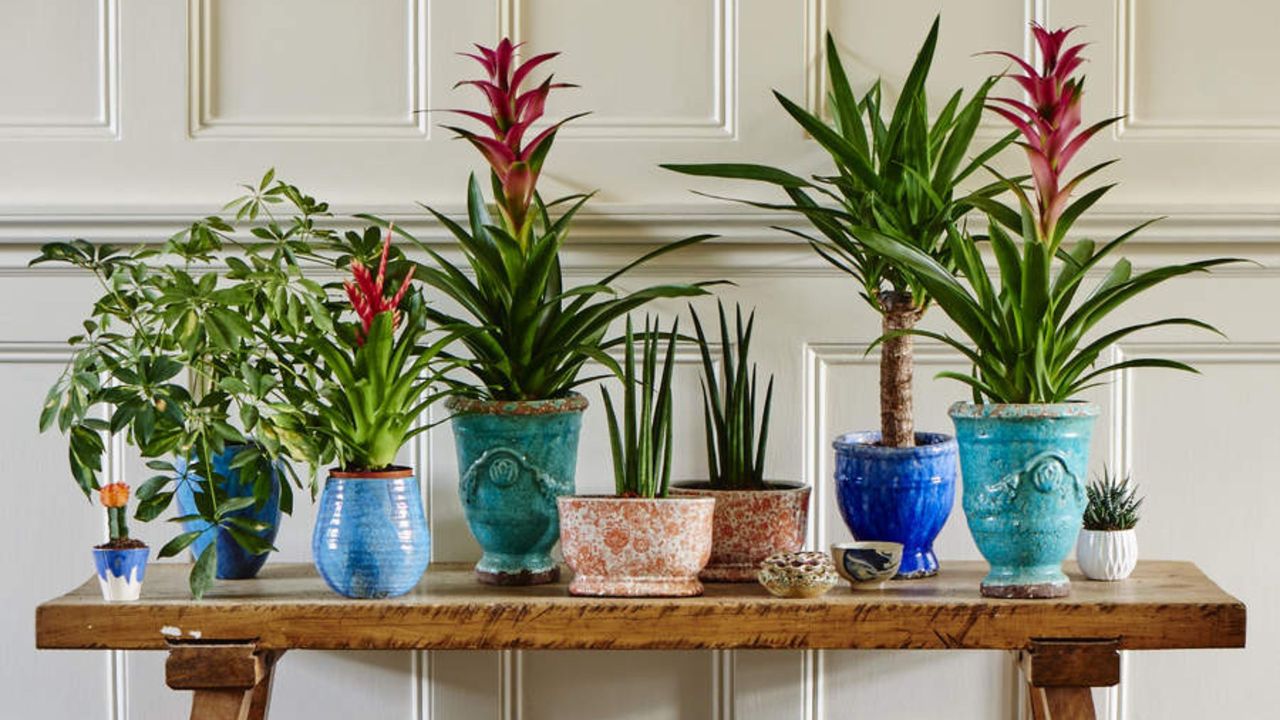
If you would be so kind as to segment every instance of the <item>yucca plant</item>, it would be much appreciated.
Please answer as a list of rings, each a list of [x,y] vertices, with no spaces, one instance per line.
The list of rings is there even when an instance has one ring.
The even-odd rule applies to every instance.
[[[1014,139],[1011,134],[968,156],[993,79],[988,79],[968,101],[958,89],[932,118],[925,88],[937,41],[939,22],[936,18],[906,79],[891,115],[885,107],[879,80],[861,97],[855,96],[831,34],[826,35],[826,56],[831,88],[827,100],[832,119],[829,123],[778,92],[773,93],[786,112],[832,157],[835,173],[804,178],[777,168],[753,164],[670,164],[662,166],[684,174],[756,181],[780,187],[791,201],[786,204],[741,201],[753,206],[801,215],[818,234],[782,227],[776,229],[801,237],[826,261],[857,280],[862,296],[880,315],[887,338],[881,352],[881,445],[910,448],[915,442],[912,395],[913,351],[911,336],[903,331],[914,328],[931,302],[930,291],[914,266],[877,252],[861,240],[866,231],[882,234],[928,257],[945,269],[954,266],[945,229],[974,208],[977,202],[1003,190],[996,182],[964,194],[957,189]]]
[[[614,321],[655,298],[701,296],[709,283],[657,285],[622,294],[612,286],[620,276],[653,258],[712,237],[702,234],[657,248],[594,283],[565,287],[559,252],[568,235],[572,219],[592,195],[579,193],[543,203],[535,186],[559,127],[578,115],[555,122],[526,142],[525,133],[541,118],[551,90],[571,86],[548,79],[529,89],[522,89],[532,70],[558,54],[549,52],[518,63],[515,54],[517,47],[505,38],[494,49],[477,46],[480,54],[471,56],[483,65],[487,78],[460,82],[482,90],[490,112],[454,111],[482,122],[492,135],[487,137],[462,128],[449,128],[478,148],[490,165],[492,186],[499,217],[492,218],[476,177],[469,178],[466,226],[431,208],[426,208],[458,240],[469,274],[429,246],[400,231],[429,255],[432,263],[419,266],[419,278],[460,305],[468,320],[432,307],[425,309],[430,320],[443,325],[471,325],[476,331],[460,337],[470,356],[466,368],[480,383],[469,392],[493,400],[538,400],[562,397],[577,386],[598,378],[579,378],[583,366],[593,359],[616,373],[616,363],[606,352],[606,331]],[[550,212],[557,206],[568,207],[557,217]]]
[[[623,384],[621,421],[607,388],[601,389],[607,415],[616,491],[619,497],[657,498],[666,497],[671,472],[673,423],[671,383],[678,332],[678,321],[674,322],[669,333],[663,333],[658,323],[646,317],[643,333],[637,338],[628,315],[624,338],[624,360],[618,376]],[[665,340],[666,349],[659,365],[658,352]],[[640,358],[637,366],[637,341],[640,346]]]
[[[773,376],[769,378],[762,406],[758,406],[757,366],[749,360],[755,313],[750,313],[744,326],[741,306],[736,307],[734,332],[731,336],[723,303],[717,302],[723,384],[718,378],[711,349],[700,319],[690,305],[690,309],[703,367],[702,386],[709,480],[712,488],[728,490],[761,489],[765,488],[764,467],[773,390]]]
[[[1137,487],[1131,483],[1131,477],[1127,474],[1122,478],[1104,469],[1103,475],[1087,485],[1087,504],[1083,518],[1083,526],[1085,530],[1100,531],[1116,531],[1132,529],[1139,521],[1139,510],[1144,499],[1137,496]]]
[[[902,331],[940,340],[972,362],[972,372],[940,372],[971,387],[975,403],[1057,403],[1072,400],[1106,374],[1129,368],[1156,367],[1195,371],[1185,363],[1162,358],[1135,358],[1095,368],[1096,361],[1109,346],[1135,332],[1158,326],[1182,325],[1217,331],[1206,323],[1182,316],[1124,326],[1086,342],[1086,335],[1126,301],[1171,278],[1203,271],[1236,260],[1219,258],[1166,266],[1135,273],[1129,260],[1119,259],[1087,294],[1081,293],[1086,276],[1152,221],[1146,222],[1101,245],[1087,239],[1065,244],[1074,222],[1113,186],[1106,185],[1069,200],[1081,183],[1115,161],[1099,163],[1067,180],[1067,165],[1091,137],[1120,118],[1108,118],[1081,130],[1082,77],[1074,77],[1084,45],[1064,46],[1071,29],[1049,31],[1038,25],[1032,27],[1041,52],[1039,69],[1011,53],[997,53],[1014,61],[1023,73],[1012,76],[1031,99],[999,98],[991,109],[1015,124],[1031,166],[1034,188],[1030,195],[1019,181],[994,174],[1019,203],[1017,210],[985,197],[972,201],[989,215],[987,235],[974,235],[948,222],[946,241],[964,282],[954,276],[950,265],[893,235],[864,228],[854,230],[861,242],[912,272],[962,332],[963,338],[916,329]],[[983,262],[981,247],[987,244],[998,266],[994,278]],[[886,343],[899,335],[891,332],[884,339]]]

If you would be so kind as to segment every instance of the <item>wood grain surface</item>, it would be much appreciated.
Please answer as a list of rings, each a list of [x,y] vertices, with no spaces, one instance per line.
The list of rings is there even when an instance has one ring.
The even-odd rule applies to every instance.
[[[1245,645],[1245,605],[1220,589],[1190,562],[1142,561],[1129,580],[1112,583],[1086,581],[1071,565],[1072,594],[1064,599],[1027,601],[997,600],[980,597],[977,586],[987,567],[979,562],[948,562],[934,579],[891,582],[883,592],[852,592],[844,585],[812,601],[775,599],[755,584],[709,584],[703,597],[675,599],[596,599],[567,596],[564,583],[522,589],[478,585],[468,565],[434,564],[414,591],[400,598],[372,601],[349,600],[330,592],[308,564],[269,564],[254,581],[220,581],[200,603],[188,597],[185,565],[159,564],[149,568],[141,600],[134,603],[104,603],[94,578],[67,595],[42,604],[36,611],[36,641],[39,648],[168,649],[167,641],[251,642],[261,649],[689,649],[734,648],[1026,649],[1033,639],[1115,639],[1120,649],[1226,648]]]

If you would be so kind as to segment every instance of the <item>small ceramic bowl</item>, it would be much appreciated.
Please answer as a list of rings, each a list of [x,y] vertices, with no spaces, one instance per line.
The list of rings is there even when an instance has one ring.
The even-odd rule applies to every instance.
[[[845,580],[849,581],[853,590],[874,590],[881,589],[886,581],[893,577],[897,572],[901,562],[903,547],[901,543],[882,541],[856,541],[852,542],[835,543],[831,547],[831,553],[836,570]]]
[[[827,555],[820,552],[802,551],[777,553],[770,556],[761,562],[758,578],[759,582],[775,596],[786,598],[813,598],[825,594],[839,581],[836,571]]]

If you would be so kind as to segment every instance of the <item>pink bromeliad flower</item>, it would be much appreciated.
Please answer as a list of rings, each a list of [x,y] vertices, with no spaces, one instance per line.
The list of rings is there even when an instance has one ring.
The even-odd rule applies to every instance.
[[[494,49],[476,45],[479,53],[462,53],[482,64],[488,78],[461,81],[454,86],[467,85],[480,89],[489,103],[489,113],[458,109],[452,111],[483,123],[492,136],[486,136],[463,128],[445,126],[478,149],[491,166],[501,188],[497,202],[509,230],[522,245],[526,244],[530,218],[528,211],[534,197],[536,183],[546,154],[559,127],[565,123],[586,113],[571,116],[550,125],[525,142],[525,137],[532,125],[543,116],[547,99],[552,89],[577,87],[571,84],[553,82],[551,76],[527,90],[521,89],[534,69],[560,54],[556,52],[539,54],[518,63],[516,59],[517,44],[504,37]]]
[[[344,289],[362,325],[356,332],[357,344],[363,345],[374,318],[380,313],[389,312],[393,313],[393,327],[397,326],[400,320],[399,304],[409,286],[415,269],[412,265],[394,296],[388,296],[384,293],[386,269],[389,254],[392,232],[389,227],[384,240],[379,266],[376,276],[372,275],[367,267],[359,260],[353,260],[351,267],[353,280],[343,281]]]
[[[1066,166],[1092,136],[1119,118],[1109,118],[1081,130],[1081,102],[1084,78],[1070,76],[1085,61],[1080,52],[1086,47],[1084,43],[1067,46],[1067,38],[1076,28],[1066,28],[1050,31],[1035,23],[1031,28],[1040,51],[1040,69],[1013,53],[1002,51],[992,52],[1015,62],[1024,73],[1011,75],[1027,93],[1030,102],[1008,97],[993,98],[991,109],[1010,121],[1022,134],[1023,140],[1019,143],[1025,150],[1030,162],[1037,200],[1035,209],[1040,240],[1049,241],[1073,190],[1092,170],[1082,173],[1064,184]]]

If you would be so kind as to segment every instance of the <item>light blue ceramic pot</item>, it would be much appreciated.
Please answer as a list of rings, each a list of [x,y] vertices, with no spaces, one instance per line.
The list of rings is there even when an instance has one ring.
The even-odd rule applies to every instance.
[[[360,599],[393,597],[404,594],[416,586],[429,565],[430,541],[418,480],[407,467],[378,472],[354,473],[331,471],[321,496],[312,542],[313,560],[321,576],[334,591],[347,597]]]
[[[956,403],[950,410],[958,439],[963,489],[962,503],[973,539],[992,568],[980,586],[983,596],[1013,598],[1061,598],[1069,593],[1070,583],[1060,567],[1076,541],[1086,503],[1085,480],[1088,464],[1092,429],[1100,410],[1096,405],[1080,403],[1029,405]]]
[[[484,552],[475,569],[479,581],[500,585],[530,585],[557,581],[560,569],[549,553],[559,538],[559,520],[556,497],[574,494],[579,433],[587,399],[575,393],[561,399],[534,401],[486,401],[457,397],[449,399],[460,477],[459,496],[471,531]]]
[[[216,538],[217,546],[217,560],[216,575],[218,579],[246,579],[255,577],[268,558],[269,552],[255,555],[242,548],[225,528],[219,527],[216,532],[205,532],[194,541],[190,547],[193,558],[197,558]],[[278,461],[272,468],[270,479],[271,487],[269,498],[262,506],[253,506],[232,512],[230,516],[266,523],[267,527],[255,534],[272,545],[278,533],[281,516],[280,501],[282,466]],[[226,445],[224,450],[214,456],[213,465],[216,473],[224,478],[219,498],[253,497],[255,486],[242,481],[240,469],[229,467],[237,454],[248,446],[242,444]],[[188,463],[186,458],[180,457],[173,462],[178,474],[175,498],[180,512],[183,516],[197,514],[195,495],[205,492],[207,486],[203,477],[187,472]],[[183,522],[184,531],[206,530],[210,524],[202,520]]]

